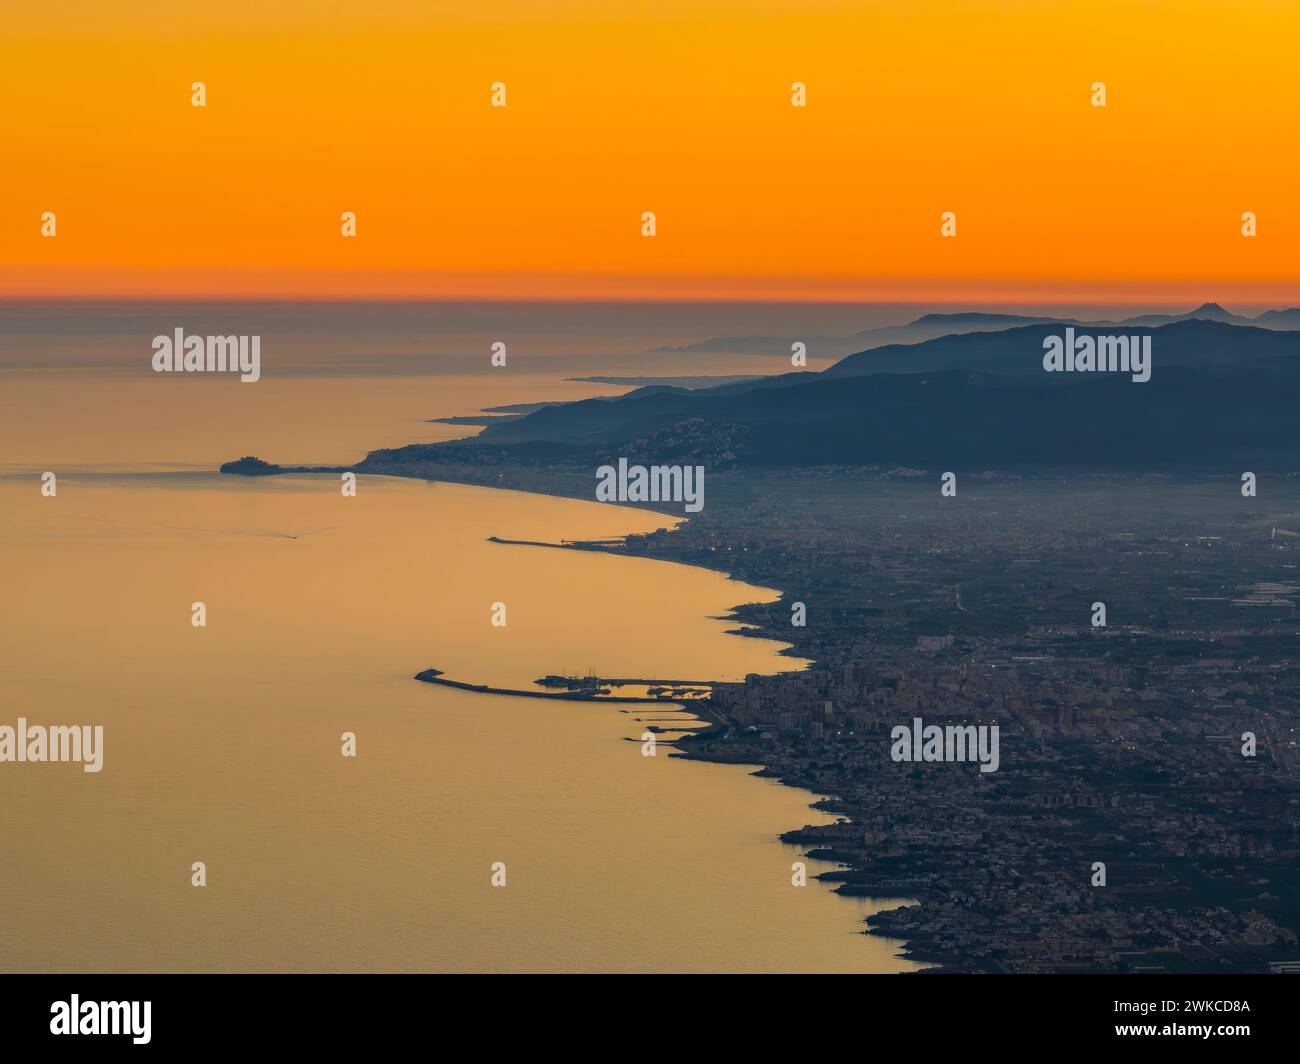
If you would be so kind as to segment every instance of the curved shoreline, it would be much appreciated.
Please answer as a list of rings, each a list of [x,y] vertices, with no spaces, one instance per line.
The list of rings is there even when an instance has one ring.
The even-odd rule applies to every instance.
[[[751,759],[731,759],[712,748],[712,741],[726,737],[733,725],[704,699],[695,704],[681,707],[709,725],[662,744],[676,747],[676,757],[710,763],[755,766],[754,776],[773,779],[781,785],[819,795],[823,793],[796,779],[783,777],[766,766]],[[441,467],[435,470],[412,468],[365,468],[365,462],[351,468],[359,474],[461,484],[498,490],[518,491],[550,497],[591,501],[589,494],[561,476],[552,484],[527,487],[503,482],[499,476],[495,482],[485,482],[479,469]],[[866,928],[858,933],[900,944],[896,958],[915,964],[932,965],[916,970],[920,972],[959,970],[954,958],[927,953],[923,942],[904,938],[871,924],[868,916]],[[605,553],[621,557],[637,557],[627,547],[627,536],[592,541],[552,542],[509,539],[493,535],[488,540],[501,545],[542,547],[551,549]],[[786,645],[780,653],[787,654],[796,648],[764,622],[747,622],[738,612],[746,603],[739,603],[723,619],[734,620],[747,626],[727,633],[771,640]],[[471,692],[516,695],[533,698],[555,697],[542,692],[521,692],[453,681],[439,681],[436,676],[426,680],[421,673],[415,678]],[[706,564],[705,560],[657,557],[653,560],[721,573],[729,579],[735,579],[725,566]],[[664,514],[677,519],[677,524],[667,532],[677,531],[690,522],[694,515]],[[783,600],[789,592],[765,583],[763,587],[776,593],[778,602]],[[305,473],[334,471],[332,467],[307,467],[293,470]],[[627,508],[664,513],[653,506],[633,506]],[[577,701],[615,701],[609,697],[586,697]],[[631,701],[665,703],[673,700],[648,699]],[[811,668],[816,660],[799,658]],[[907,897],[906,903],[916,904],[919,899]],[[847,893],[832,888],[831,892],[843,896]],[[691,748],[705,743],[703,750]],[[809,809],[816,809],[816,803],[809,803]],[[650,726],[651,731],[665,730]],[[276,468],[272,475],[282,472]]]
[[[695,714],[708,714],[709,725],[664,744],[676,747],[678,758],[709,763],[755,766],[752,776],[773,779],[781,785],[819,795],[824,794],[805,782],[783,776],[763,764],[747,759],[731,759],[712,748],[713,741],[725,738],[732,728],[731,722],[713,708],[711,700],[701,700],[698,704],[683,708]],[[886,887],[869,885],[869,880],[837,856],[817,855],[815,847],[804,854],[807,859],[830,861],[839,866],[836,870],[818,873],[815,878],[838,896],[898,900],[904,903],[879,912],[890,912],[924,902],[929,888],[900,893],[901,883]],[[960,970],[956,958],[927,949],[924,940],[903,938],[886,928],[873,926],[869,915],[861,934],[898,944],[897,958],[923,966],[903,975]],[[493,535],[488,541],[502,545],[527,546],[584,552],[600,552],[622,557],[635,557],[626,548],[626,537],[594,541],[563,541],[559,543],[511,539]],[[758,623],[727,634],[745,635],[787,643],[787,653],[794,647],[766,625]],[[686,565],[731,576],[726,570],[698,562],[664,558],[653,560]],[[802,832],[802,828],[782,833],[777,838],[784,844],[806,845],[793,839]],[[729,618],[747,624],[736,612],[744,603],[732,608]],[[780,588],[770,587],[781,599],[787,594]],[[692,519],[688,514],[678,527],[683,526]],[[817,663],[812,659],[802,659],[811,667]],[[813,801],[808,808],[817,809],[818,803]]]

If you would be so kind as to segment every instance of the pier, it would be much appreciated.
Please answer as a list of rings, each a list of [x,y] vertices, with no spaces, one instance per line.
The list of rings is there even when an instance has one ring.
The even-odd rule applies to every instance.
[[[507,545],[519,545],[565,549],[605,551],[626,546],[626,541],[624,537],[589,540],[561,540],[559,543],[505,538],[493,535],[488,537],[488,542]]]
[[[420,681],[473,692],[539,699],[606,703],[665,704],[681,704],[683,699],[677,698],[600,695],[580,690],[567,690],[556,692],[499,688],[484,684],[472,684],[443,678],[441,670],[430,668],[416,674],[414,678]]]
[[[717,681],[707,680],[701,681],[693,680],[630,678],[607,678],[594,676],[574,677],[557,674],[550,674],[535,681],[538,685],[546,687],[561,687],[571,689],[579,689],[600,686],[644,686],[668,689],[711,688]]]

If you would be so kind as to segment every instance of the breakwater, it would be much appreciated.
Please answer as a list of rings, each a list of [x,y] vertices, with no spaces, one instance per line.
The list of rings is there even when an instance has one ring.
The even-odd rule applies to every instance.
[[[484,684],[473,684],[446,679],[437,669],[429,668],[416,674],[414,678],[423,682],[445,686],[472,692],[539,699],[606,703],[667,704],[681,705],[682,700],[678,698],[621,696],[607,696],[567,690],[556,692],[499,688]]]

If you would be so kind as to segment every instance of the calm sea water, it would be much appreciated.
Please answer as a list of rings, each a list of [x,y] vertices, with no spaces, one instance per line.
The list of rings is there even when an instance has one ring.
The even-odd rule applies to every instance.
[[[374,446],[418,440],[421,419],[571,390],[553,374],[511,379],[306,376],[245,386],[87,368],[6,371],[0,488],[0,723],[103,724],[104,771],[88,775],[75,765],[1,764],[0,969],[17,970],[889,971],[906,969],[895,944],[857,934],[873,904],[789,884],[795,850],[776,841],[781,830],[828,819],[806,807],[814,796],[751,776],[749,769],[643,757],[634,739],[661,710],[478,696],[414,682],[415,671],[434,664],[456,678],[516,687],[558,670],[722,679],[800,666],[772,642],[732,637],[719,617],[736,604],[775,596],[714,573],[655,561],[492,544],[489,535],[545,540],[624,534],[664,525],[664,517],[591,503],[462,486],[361,477],[357,498],[342,497],[336,477],[227,478],[204,469],[246,452],[286,461],[350,461]],[[57,497],[41,497],[39,472],[59,472]],[[341,757],[341,733],[355,732],[359,757]],[[206,862],[208,886],[190,886],[192,862]],[[190,625],[192,602],[206,605],[207,628]],[[507,887],[490,886],[490,866],[506,864]],[[490,624],[492,603],[506,603],[506,627]]]

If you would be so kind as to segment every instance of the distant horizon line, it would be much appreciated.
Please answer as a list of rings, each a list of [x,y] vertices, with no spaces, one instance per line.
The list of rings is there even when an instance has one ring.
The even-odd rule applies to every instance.
[[[37,305],[205,304],[318,305],[443,305],[462,304],[560,306],[665,306],[676,305],[709,306],[787,305],[794,306],[873,306],[983,308],[1032,308],[1053,306],[1104,307],[1183,307],[1190,311],[1211,303],[1231,312],[1232,306],[1251,309],[1286,309],[1300,306],[1300,292],[1292,297],[1277,297],[1260,302],[1230,298],[1167,297],[1149,298],[1021,298],[1005,297],[983,300],[964,298],[891,298],[699,297],[631,296],[609,297],[438,296],[374,295],[258,295],[105,294],[17,295],[0,292],[0,306]]]
[[[66,269],[25,275],[11,264],[0,263],[0,302],[175,302],[465,304],[722,304],[1046,306],[1197,306],[1206,302],[1234,302],[1244,307],[1300,306],[1300,278],[1270,277],[1241,278],[1185,277],[1060,276],[1043,278],[935,276],[843,276],[824,274],[696,274],[500,271],[307,271],[275,268],[247,269],[188,267],[139,269],[127,267],[110,276],[91,268]]]

